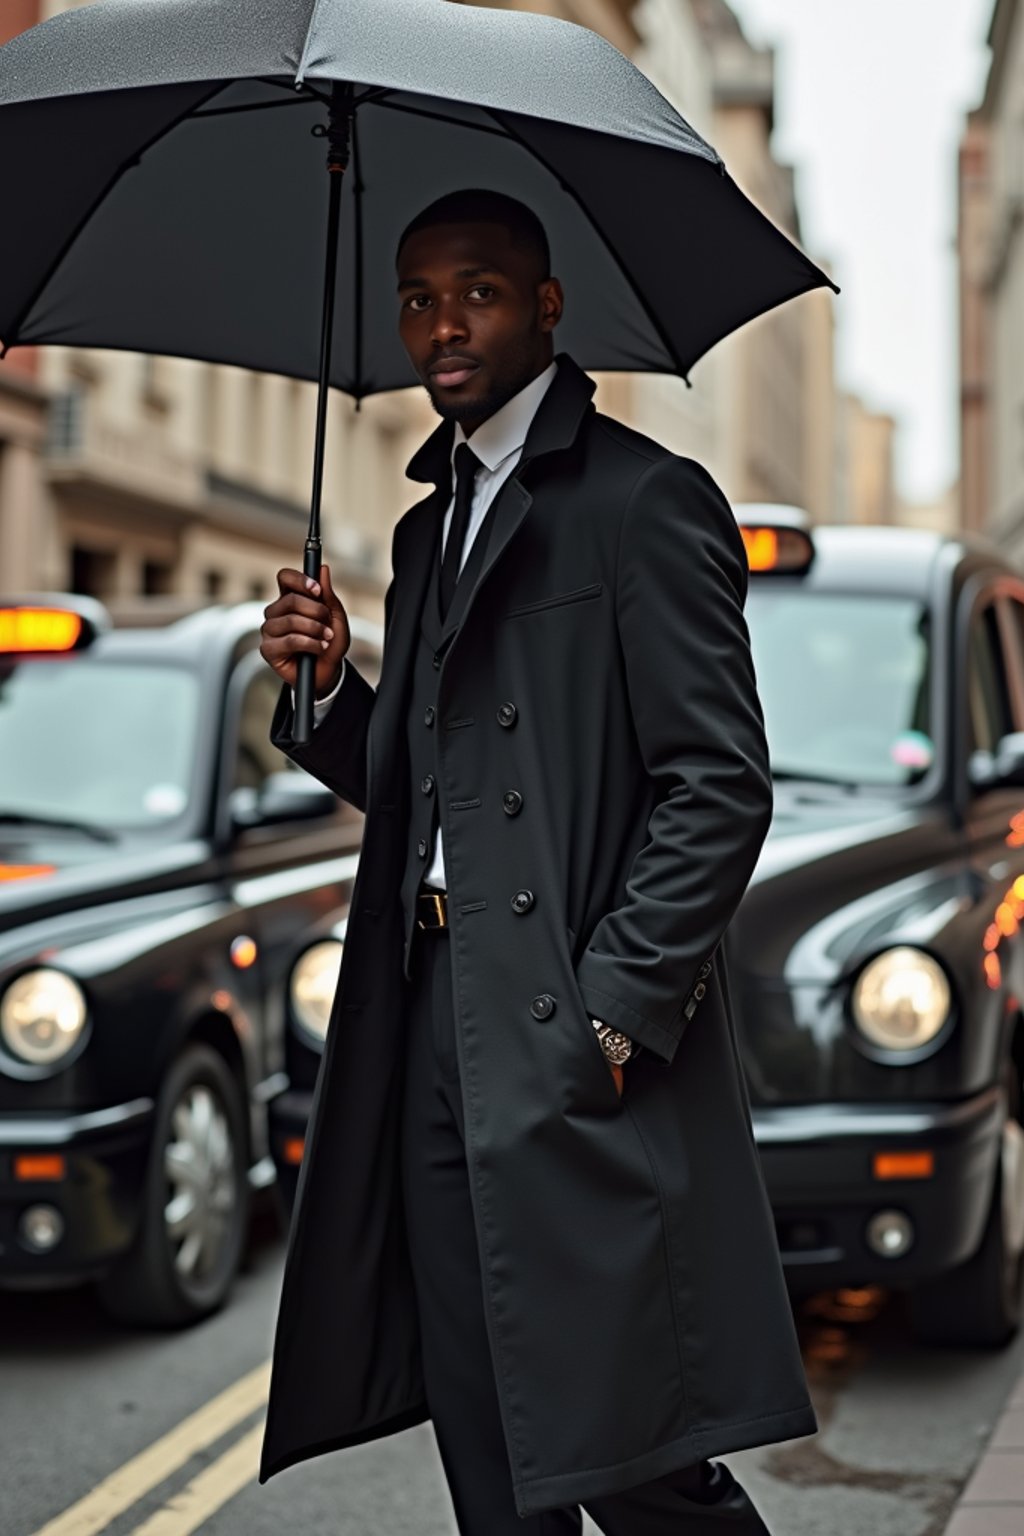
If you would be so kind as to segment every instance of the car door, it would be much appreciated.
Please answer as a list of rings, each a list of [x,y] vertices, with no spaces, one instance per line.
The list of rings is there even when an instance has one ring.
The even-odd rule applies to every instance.
[[[226,845],[230,887],[243,927],[254,943],[262,993],[260,1009],[264,1076],[267,1081],[285,1068],[285,990],[294,959],[318,931],[344,914],[356,867],[361,822],[271,744],[270,728],[280,689],[279,682],[255,651],[240,659],[228,689],[219,822]],[[273,776],[285,774],[307,781],[312,792],[309,808],[284,821],[260,819],[259,796]]]
[[[1024,994],[1024,942],[1019,928],[1024,916],[1024,788],[1014,785],[976,783],[972,765],[983,765],[1005,735],[1024,728],[1024,675],[1005,584],[994,580],[964,595],[970,604],[961,638],[956,694],[958,775],[963,797],[971,908],[961,933],[968,948],[963,958],[968,974],[977,977],[968,1002],[973,1018],[963,1039],[965,1084],[980,1086],[998,1071],[1010,999]]]

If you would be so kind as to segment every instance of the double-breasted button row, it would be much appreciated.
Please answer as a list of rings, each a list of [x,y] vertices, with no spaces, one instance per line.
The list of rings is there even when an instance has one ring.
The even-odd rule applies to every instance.
[[[523,804],[523,795],[517,790],[508,790],[503,794],[502,801],[503,811],[510,816],[515,816],[521,811]]]
[[[550,994],[542,993],[533,999],[530,1005],[530,1012],[535,1019],[546,1020],[552,1015],[556,1007],[556,999]]]
[[[516,705],[510,701],[506,701],[499,706],[496,716],[499,724],[506,728],[512,727],[515,723],[518,715],[518,711]]]
[[[533,907],[535,900],[533,892],[527,889],[521,889],[515,893],[511,899],[511,905],[514,911],[519,914],[525,913]]]

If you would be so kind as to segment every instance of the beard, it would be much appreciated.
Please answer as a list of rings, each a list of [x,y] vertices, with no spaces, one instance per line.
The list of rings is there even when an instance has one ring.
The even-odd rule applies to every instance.
[[[500,372],[494,375],[484,393],[476,395],[472,398],[443,400],[436,394],[428,377],[424,382],[433,408],[442,419],[458,422],[467,420],[480,421],[486,420],[523,389],[548,364],[537,359],[535,342],[532,338],[519,346],[506,350],[500,361]]]

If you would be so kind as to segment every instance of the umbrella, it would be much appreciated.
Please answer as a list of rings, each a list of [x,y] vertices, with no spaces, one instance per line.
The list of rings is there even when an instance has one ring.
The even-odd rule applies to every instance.
[[[831,282],[738,188],[718,155],[628,59],[590,30],[556,18],[429,0],[101,0],[38,25],[0,49],[0,206],[9,235],[0,249],[0,357],[13,345],[55,343],[180,355],[318,380],[312,498],[303,569],[317,576],[327,395],[331,385],[360,398],[418,382],[396,334],[393,254],[403,227],[428,201],[459,186],[484,185],[520,198],[537,212],[548,231],[554,267],[570,297],[558,338],[584,368],[683,374],[721,337],[784,300]],[[314,657],[300,664],[295,738],[311,734]]]

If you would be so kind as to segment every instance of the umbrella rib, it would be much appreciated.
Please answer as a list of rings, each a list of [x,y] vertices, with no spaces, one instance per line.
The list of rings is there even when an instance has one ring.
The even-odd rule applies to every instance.
[[[358,113],[353,109],[351,116],[351,146],[353,182],[355,259],[354,372],[356,411],[359,411],[361,402],[363,334],[362,280],[363,276],[362,184],[358,148]]]
[[[599,236],[643,310],[648,320],[688,388],[692,387],[689,379],[687,367],[682,361],[675,347],[656,314],[636,285],[619,253],[573,186],[540,154],[515,131],[495,109],[487,109],[504,127],[505,135],[518,143],[548,171],[574,200]]]
[[[3,338],[0,347],[0,361],[5,357],[12,343],[16,342],[22,324],[88,223],[125,172],[138,164],[144,154],[182,122],[195,113],[194,104],[166,124],[143,145],[135,149],[130,158],[121,163],[69,235],[39,282],[32,291],[14,320],[12,334]],[[208,101],[232,82],[219,81],[201,101]]]
[[[312,103],[325,100],[318,92],[308,95],[297,95],[289,99],[271,103],[263,102],[249,103],[228,107],[216,108],[195,112],[191,114],[196,120],[204,120],[219,116],[259,111],[265,111],[296,106],[308,106]]]
[[[489,133],[506,139],[508,135],[503,129],[469,122],[465,119],[451,116],[442,112],[429,111],[406,104],[371,97],[368,104],[379,104],[388,109],[426,117],[433,121],[441,121],[463,128],[470,127],[473,131]]]

